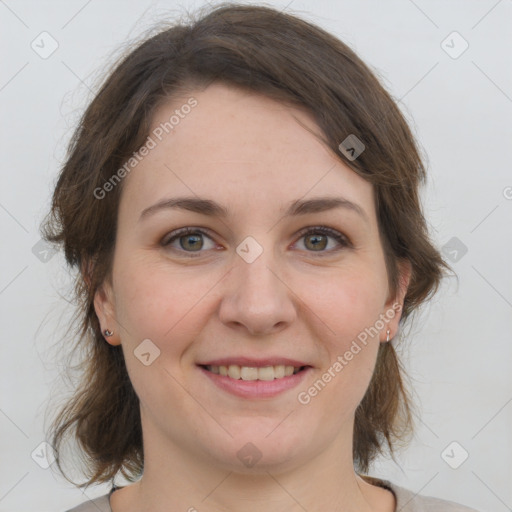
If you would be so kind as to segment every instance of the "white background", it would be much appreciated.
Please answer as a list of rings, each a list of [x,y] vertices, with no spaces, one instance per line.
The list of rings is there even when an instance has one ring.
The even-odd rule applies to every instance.
[[[404,357],[418,396],[421,414],[415,439],[395,462],[382,461],[372,472],[414,491],[460,502],[483,511],[504,512],[512,509],[512,275],[510,268],[512,241],[512,187],[511,157],[512,125],[512,1],[395,0],[391,1],[343,0],[289,0],[268,3],[315,22],[347,42],[375,71],[401,107],[428,158],[429,184],[423,191],[425,210],[435,243],[442,247],[455,236],[467,247],[467,254],[452,264],[460,280],[448,279],[440,292],[414,324]],[[49,206],[51,190],[72,130],[98,79],[119,48],[173,11],[198,6],[203,2],[100,1],[96,0],[40,1],[0,0],[0,32],[3,62],[0,68],[1,154],[0,220],[2,241],[0,287],[0,308],[2,332],[0,366],[0,511],[61,511],[109,490],[106,486],[88,489],[85,496],[50,469],[41,469],[30,455],[44,439],[44,412],[53,387],[63,389],[55,356],[60,351],[59,338],[66,335],[70,305],[58,295],[67,289],[67,274],[60,253],[43,263],[31,250],[39,242],[38,226]],[[60,46],[48,59],[42,59],[30,46],[42,31],[48,31]],[[452,469],[440,455],[453,440],[469,452],[469,458],[457,469]],[[440,44],[455,30],[469,43],[469,48],[455,60],[446,53]],[[461,455],[458,448],[449,453],[454,460]],[[457,50],[462,41],[447,42]]]

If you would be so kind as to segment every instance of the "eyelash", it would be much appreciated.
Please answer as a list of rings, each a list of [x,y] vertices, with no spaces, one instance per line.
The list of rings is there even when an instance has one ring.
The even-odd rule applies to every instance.
[[[305,251],[312,253],[318,252],[317,253],[320,257],[332,254],[341,250],[344,248],[351,248],[353,246],[349,239],[344,235],[336,230],[325,226],[315,226],[303,229],[299,233],[299,239],[311,234],[322,234],[334,238],[341,246],[341,248],[321,251]],[[161,244],[163,247],[167,247],[174,241],[187,235],[195,235],[199,234],[211,238],[207,231],[199,228],[186,227],[174,231],[168,234],[162,239]],[[184,252],[189,257],[198,257],[205,251],[187,251],[182,248],[178,249],[172,248],[179,252]]]

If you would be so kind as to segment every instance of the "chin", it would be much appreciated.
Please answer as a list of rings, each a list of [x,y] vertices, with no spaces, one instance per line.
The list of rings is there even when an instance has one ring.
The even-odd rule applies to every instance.
[[[280,421],[272,420],[272,428],[262,428],[261,424],[255,425],[255,420],[251,419],[251,428],[237,430],[237,434],[232,438],[224,437],[223,442],[214,443],[217,449],[213,454],[210,444],[210,456],[221,466],[225,469],[239,474],[256,474],[279,473],[284,472],[300,464],[301,459],[305,460],[311,456],[306,452],[305,447],[311,448],[311,441],[304,437],[304,431],[299,432],[294,428],[290,429],[291,422],[286,429],[284,423],[279,426]],[[264,422],[266,427],[268,422]]]

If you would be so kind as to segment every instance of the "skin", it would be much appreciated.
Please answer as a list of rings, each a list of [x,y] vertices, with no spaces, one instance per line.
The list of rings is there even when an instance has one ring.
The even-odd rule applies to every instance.
[[[349,347],[358,334],[403,300],[410,278],[410,264],[401,263],[401,286],[396,296],[390,296],[382,246],[378,232],[372,185],[360,177],[324,146],[305,126],[317,133],[321,132],[310,115],[257,94],[214,83],[204,90],[192,91],[199,104],[124,178],[112,275],[96,293],[95,308],[103,329],[115,330],[108,342],[122,347],[131,381],[140,399],[145,463],[142,479],[113,493],[110,503],[114,512],[181,510],[266,512],[328,510],[390,512],[396,508],[392,492],[369,484],[354,472],[352,453],[354,413],[368,386],[374,368],[379,344],[397,333],[399,313],[305,406],[297,401],[297,392],[307,390]],[[304,384],[270,399],[242,399],[219,389],[196,367],[197,362],[237,355],[260,357],[280,355],[309,363],[313,368]],[[216,200],[230,211],[224,219],[179,209],[162,210],[139,221],[141,211],[163,199],[181,196],[198,196]],[[282,216],[288,202],[320,196],[343,197],[361,206],[367,219],[344,207],[290,218]],[[165,247],[161,242],[167,234],[186,226],[210,231],[189,246],[187,235]],[[254,262],[248,264],[235,250],[247,236],[253,237],[264,250]],[[161,351],[159,357],[146,367],[133,352],[147,338]],[[236,454],[248,441],[257,447],[262,458],[253,467],[245,467]],[[326,225],[350,239],[348,247],[315,231],[304,237],[300,229]],[[155,128],[189,98],[185,96],[162,105],[153,118]],[[315,234],[322,248],[315,250]]]

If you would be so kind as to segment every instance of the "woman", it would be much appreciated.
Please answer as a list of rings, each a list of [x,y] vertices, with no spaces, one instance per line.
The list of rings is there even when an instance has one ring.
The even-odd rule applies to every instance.
[[[392,341],[411,314],[436,291],[447,265],[429,239],[417,189],[426,176],[414,139],[400,111],[369,69],[347,46],[314,25],[270,8],[229,5],[214,9],[189,25],[172,26],[142,43],[113,70],[83,116],[57,184],[50,217],[44,227],[45,239],[63,245],[68,263],[78,268],[77,293],[82,302],[80,344],[85,347],[83,382],[55,420],[51,433],[58,466],[64,473],[61,444],[72,433],[86,456],[87,485],[112,481],[119,472],[132,483],[72,509],[78,511],[242,510],[459,511],[471,510],[446,501],[419,496],[388,481],[366,476],[372,460],[412,432],[411,406]]]

